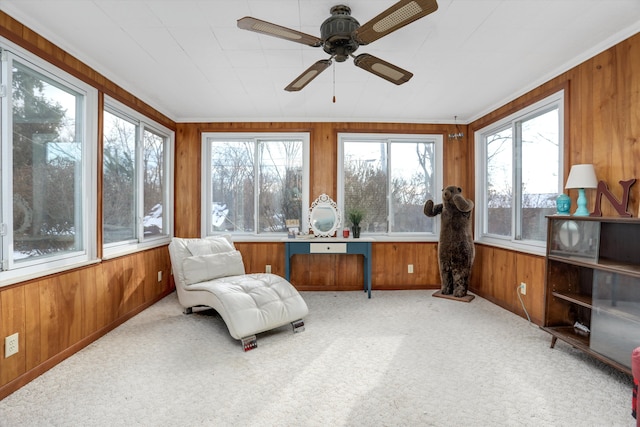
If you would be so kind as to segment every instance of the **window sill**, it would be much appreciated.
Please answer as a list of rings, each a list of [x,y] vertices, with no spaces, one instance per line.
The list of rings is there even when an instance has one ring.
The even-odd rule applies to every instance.
[[[0,273],[0,288],[1,288],[44,277],[65,272],[95,264],[100,263],[101,259],[92,260],[81,262],[53,269],[44,270],[39,272],[23,273],[18,270],[13,270]],[[8,276],[8,278],[4,279],[4,275]]]
[[[171,238],[163,238],[147,243],[142,243],[127,245],[118,246],[110,248],[103,249],[103,254],[102,259],[107,260],[116,258],[147,250],[152,249],[163,246],[167,246],[171,242]]]
[[[502,249],[533,255],[542,256],[546,256],[546,247],[542,246],[537,246],[521,244],[517,244],[483,239],[485,240],[477,240],[473,243],[481,245],[492,247],[496,247]]]

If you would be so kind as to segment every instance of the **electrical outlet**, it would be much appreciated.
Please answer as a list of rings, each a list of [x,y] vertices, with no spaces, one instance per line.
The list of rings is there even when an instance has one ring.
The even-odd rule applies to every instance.
[[[19,352],[19,335],[20,334],[16,333],[14,334],[6,337],[5,340],[5,358],[7,358]]]
[[[521,282],[520,285],[520,293],[524,295],[526,295],[526,284],[525,282]]]
[[[408,264],[408,272],[409,274],[413,274],[414,273],[413,264]]]
[[[157,274],[157,281],[160,282],[162,281],[162,271],[158,271]]]
[[[267,273],[271,273],[271,265],[267,264],[265,267],[265,272]]]

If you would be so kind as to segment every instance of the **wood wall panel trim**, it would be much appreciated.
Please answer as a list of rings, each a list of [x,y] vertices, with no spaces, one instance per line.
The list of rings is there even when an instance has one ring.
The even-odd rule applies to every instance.
[[[518,253],[516,256],[516,287],[522,282],[527,283],[526,295],[520,295],[524,304],[524,309],[516,291],[516,298],[514,302],[514,312],[526,318],[525,308],[533,322],[542,326],[544,315],[544,298],[545,292],[544,288],[545,282],[546,264],[545,257],[541,256]]]
[[[60,275],[40,284],[40,298],[41,354],[43,360],[49,359],[79,341],[82,337],[82,307],[81,292],[78,275],[76,271]]]
[[[506,309],[523,317],[527,317],[518,296],[517,286],[522,282],[527,283],[527,294],[522,296],[526,309],[533,322],[541,326],[544,314],[545,257],[541,256],[522,253],[484,245],[476,245],[476,256],[472,273],[470,291],[486,298]]]
[[[178,124],[176,130],[175,158],[174,171],[174,228],[176,236],[185,238],[200,237],[201,233],[201,218],[200,214],[201,198],[201,136],[202,132],[199,127],[185,124]]]
[[[400,288],[415,289],[440,288],[439,265],[436,242],[375,242],[372,246],[372,289],[396,289]],[[414,268],[414,273],[408,273],[408,264],[412,264]]]
[[[9,382],[15,377],[23,374],[26,370],[26,353],[24,350],[26,346],[25,321],[26,304],[24,288],[15,288],[0,292],[0,326],[0,339],[2,339],[0,357],[0,386]],[[18,353],[8,358],[4,358],[4,338],[15,333],[19,333]]]
[[[85,269],[80,271],[82,287],[82,302],[81,306],[82,328],[82,336],[85,337],[90,335],[99,329],[98,316],[99,311],[98,296],[98,283],[96,278],[98,269],[94,268],[95,269]]]

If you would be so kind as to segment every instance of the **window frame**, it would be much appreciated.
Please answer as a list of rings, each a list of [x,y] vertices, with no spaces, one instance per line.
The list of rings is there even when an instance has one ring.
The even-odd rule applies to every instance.
[[[337,205],[341,212],[344,226],[348,218],[344,209],[344,199],[345,195],[344,186],[344,142],[356,142],[360,140],[364,142],[378,141],[387,143],[387,157],[389,166],[393,164],[393,159],[391,153],[391,143],[431,141],[435,144],[434,151],[435,156],[434,193],[443,186],[443,148],[444,138],[442,134],[432,133],[417,134],[377,133],[361,133],[339,132],[337,136]],[[369,233],[362,233],[361,237],[372,237],[379,241],[421,241],[434,242],[439,240],[440,216],[434,217],[433,232],[389,232],[387,227],[387,232]],[[391,208],[391,199],[387,193],[386,201],[390,216],[392,215]],[[388,190],[391,189],[391,174],[387,173]],[[440,192],[434,194],[434,198],[440,199]]]
[[[302,155],[303,169],[302,198],[300,232],[309,231],[308,217],[310,200],[310,132],[285,132],[202,132],[201,139],[202,148],[201,153],[201,213],[201,237],[223,234],[232,234],[234,241],[279,241],[288,236],[286,232],[270,232],[258,233],[258,227],[259,215],[254,215],[254,232],[239,232],[211,233],[211,215],[205,215],[209,210],[212,203],[211,196],[211,147],[210,140],[251,140],[255,143],[260,140],[275,140],[298,139],[302,140]],[[254,196],[256,209],[258,209],[259,192],[257,188],[260,182],[256,179],[254,185]],[[254,163],[254,170],[258,166]]]
[[[55,273],[97,262],[97,237],[95,231],[95,220],[97,212],[97,196],[95,191],[82,191],[82,195],[79,199],[82,205],[82,213],[79,220],[82,225],[82,249],[76,251],[37,257],[32,260],[16,263],[13,254],[14,239],[13,228],[13,98],[11,94],[12,80],[12,65],[14,61],[54,82],[63,88],[81,96],[83,101],[78,115],[82,121],[82,161],[79,176],[84,190],[97,188],[97,163],[98,95],[97,89],[43,59],[4,39],[0,39],[0,47],[2,74],[1,83],[6,92],[0,102],[0,123],[2,123],[0,134],[0,163],[2,188],[0,188],[0,213],[1,233],[0,256],[2,263],[0,270],[0,287],[14,283]]]
[[[481,243],[538,255],[546,255],[546,239],[542,241],[534,240],[523,240],[518,237],[521,231],[520,224],[522,216],[522,196],[521,185],[522,179],[520,171],[522,152],[521,132],[517,124],[533,119],[557,108],[558,112],[558,195],[563,193],[565,129],[567,118],[565,89],[561,89],[516,111],[474,132],[475,150],[475,172],[476,190],[475,241]],[[486,193],[487,187],[487,156],[486,137],[511,128],[512,134],[512,168],[511,172],[512,186],[512,200],[511,231],[509,236],[502,236],[486,233],[488,218]]]
[[[174,234],[174,170],[175,132],[152,120],[142,114],[105,94],[103,105],[103,113],[107,112],[135,124],[137,129],[135,153],[135,182],[136,200],[135,205],[136,237],[133,239],[103,244],[103,258],[107,259],[118,256],[168,244]],[[165,139],[163,158],[164,181],[163,202],[163,223],[166,228],[160,236],[145,237],[142,221],[144,214],[144,170],[143,166],[144,136],[146,130]],[[104,217],[99,227],[104,228]],[[100,146],[104,152],[104,139]],[[104,163],[100,165],[103,174]],[[104,199],[104,190],[102,195]]]

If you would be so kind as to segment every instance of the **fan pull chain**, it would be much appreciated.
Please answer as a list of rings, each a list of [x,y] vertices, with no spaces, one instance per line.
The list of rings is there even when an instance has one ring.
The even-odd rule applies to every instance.
[[[335,88],[335,60],[333,63],[333,103],[336,103]]]

